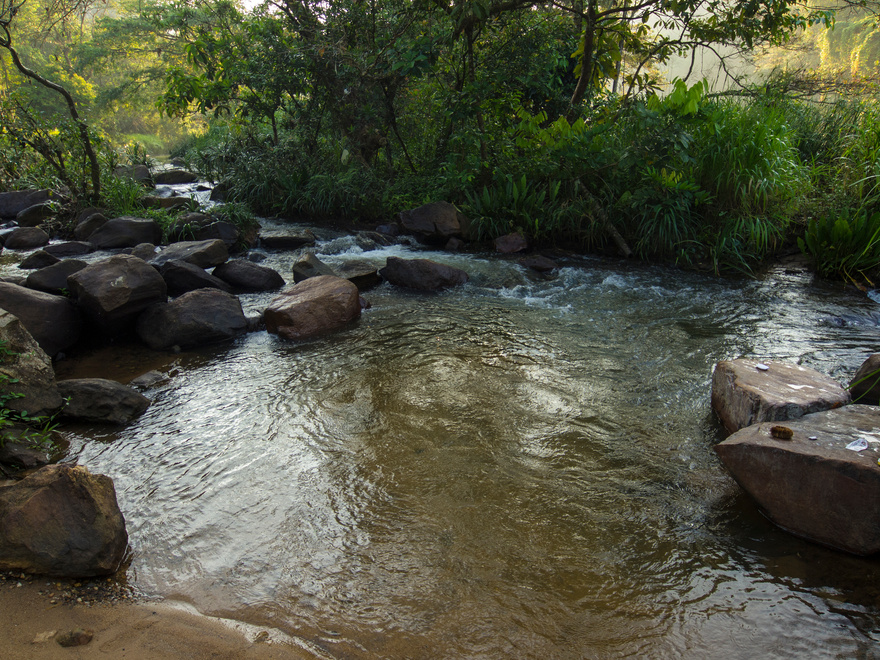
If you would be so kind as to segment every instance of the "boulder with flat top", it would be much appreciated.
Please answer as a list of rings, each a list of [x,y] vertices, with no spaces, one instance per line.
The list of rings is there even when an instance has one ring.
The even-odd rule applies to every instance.
[[[407,260],[395,257],[389,257],[386,262],[386,266],[379,271],[380,276],[393,285],[423,291],[437,291],[466,283],[469,276],[462,270],[425,259],[411,259]]]
[[[731,474],[771,521],[785,530],[812,541],[859,555],[870,555],[880,552],[880,446],[880,407],[855,404],[835,409],[809,414],[784,422],[764,422],[741,429],[716,446],[716,452]]]
[[[82,421],[113,424],[127,424],[142,414],[151,403],[148,399],[133,389],[115,381],[99,378],[82,378],[63,380],[57,382],[59,392],[66,402],[61,414],[65,417]]]
[[[767,421],[781,421],[795,419],[807,414],[835,408],[850,403],[850,394],[832,379],[812,369],[795,364],[777,361],[762,361],[754,359],[737,359],[717,363],[712,380],[711,400],[712,406],[728,431],[732,433],[750,425]]]
[[[202,288],[185,294],[167,303],[158,303],[147,309],[138,319],[136,330],[140,338],[153,349],[160,350],[175,346],[186,348],[230,340],[246,332],[248,325],[238,298],[231,294],[212,288]]]

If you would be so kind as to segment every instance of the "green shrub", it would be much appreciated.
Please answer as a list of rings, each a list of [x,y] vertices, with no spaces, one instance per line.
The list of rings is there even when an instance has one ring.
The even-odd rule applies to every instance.
[[[847,210],[835,215],[829,215],[809,222],[803,237],[798,239],[798,244],[802,251],[813,257],[818,273],[826,277],[840,278],[855,282],[857,276],[868,281],[868,274],[880,266],[880,212],[871,214],[861,209],[856,211]]]

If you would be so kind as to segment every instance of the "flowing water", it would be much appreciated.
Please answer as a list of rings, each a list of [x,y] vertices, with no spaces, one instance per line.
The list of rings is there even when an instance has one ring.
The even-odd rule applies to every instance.
[[[316,657],[343,658],[880,657],[880,586],[877,561],[853,558],[788,536],[763,519],[716,458],[713,447],[723,436],[709,408],[710,371],[717,360],[746,356],[792,360],[846,381],[878,344],[877,305],[856,291],[814,281],[808,273],[778,269],[759,279],[726,280],[674,270],[584,258],[571,259],[555,277],[541,278],[500,257],[426,253],[401,245],[363,253],[351,239],[325,235],[317,251],[330,264],[357,258],[383,264],[388,255],[425,256],[463,268],[472,275],[468,285],[437,295],[414,294],[383,285],[364,295],[372,304],[359,321],[335,335],[297,344],[258,331],[228,345],[177,355],[104,351],[60,364],[64,375],[126,377],[159,365],[166,379],[146,393],[154,402],[143,418],[118,433],[85,426],[72,435],[71,455],[91,470],[112,476],[128,526],[132,555],[128,579],[146,592],[189,601],[201,610],[278,628]],[[288,277],[295,254],[273,254],[265,261]],[[247,310],[261,310],[275,294],[241,296]]]

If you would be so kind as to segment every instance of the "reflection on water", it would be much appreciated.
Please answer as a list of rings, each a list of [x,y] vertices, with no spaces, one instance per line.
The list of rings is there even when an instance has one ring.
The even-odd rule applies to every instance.
[[[854,293],[814,284],[806,274],[775,273],[760,281],[724,281],[669,270],[574,261],[553,279],[534,278],[509,261],[451,255],[434,256],[471,272],[471,283],[456,291],[427,297],[380,287],[367,295],[373,306],[356,324],[331,337],[296,345],[259,332],[228,346],[176,356],[163,367],[172,377],[149,393],[155,403],[139,422],[111,437],[78,433],[71,445],[81,464],[114,477],[135,554],[129,577],[147,591],[189,599],[200,608],[279,628],[307,640],[329,657],[368,658],[794,657],[803,656],[877,657],[878,622],[877,564],[818,548],[783,534],[761,518],[716,460],[712,447],[721,437],[708,403],[711,366],[718,360],[746,355],[798,360],[845,381],[876,346],[876,327],[819,323],[827,315],[870,313],[875,304]],[[384,259],[407,248],[362,253],[335,248],[327,260]],[[69,364],[68,371],[97,376],[98,362]],[[270,255],[267,263],[287,274],[292,255]],[[252,296],[244,304],[258,309],[266,296]]]

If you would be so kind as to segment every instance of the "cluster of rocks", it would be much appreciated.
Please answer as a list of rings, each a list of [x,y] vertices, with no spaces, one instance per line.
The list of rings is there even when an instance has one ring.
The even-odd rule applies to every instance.
[[[880,355],[872,355],[857,373],[848,389],[812,369],[790,363],[744,359],[719,362],[713,370],[711,404],[731,436],[716,446],[716,452],[731,474],[770,520],[784,530],[827,546],[864,556],[880,552],[880,412],[879,401]]]
[[[230,259],[230,251],[240,239],[237,228],[204,214],[183,214],[165,231],[171,243],[161,248],[162,230],[154,220],[129,216],[107,218],[99,208],[81,212],[72,241],[51,244],[47,222],[55,208],[48,190],[26,193],[0,194],[0,218],[15,218],[15,226],[0,230],[0,238],[6,249],[31,250],[19,267],[32,271],[25,277],[0,280],[0,341],[8,353],[0,363],[0,394],[9,397],[6,406],[31,416],[52,415],[88,423],[126,424],[145,412],[151,402],[129,386],[103,379],[55,380],[51,357],[68,350],[85,337],[113,338],[133,333],[154,350],[183,349],[234,339],[264,322],[267,330],[289,340],[309,339],[345,327],[370,305],[359,294],[383,281],[416,291],[440,291],[469,281],[466,272],[431,260],[389,257],[381,270],[369,262],[351,262],[333,269],[309,252],[292,266],[293,284],[272,299],[260,320],[246,319],[237,293],[282,290],[286,280],[277,272],[245,258]],[[32,432],[23,427],[7,429],[0,445],[0,473],[17,478],[0,482],[0,569],[58,576],[96,576],[115,572],[123,560],[128,538],[111,479],[79,467],[51,463],[48,448],[34,444]],[[398,224],[382,226],[357,238],[365,249],[388,244],[402,231],[414,234],[423,242],[459,250],[467,235],[467,220],[450,204],[438,203],[401,213]],[[314,233],[277,231],[260,234],[259,243],[269,250],[294,250],[316,243]],[[122,174],[154,183],[178,183],[192,179],[178,172],[152,173],[133,167]],[[521,236],[510,236],[496,246],[500,252],[517,253],[528,246]],[[543,272],[555,268],[554,262],[533,254],[527,266]],[[109,251],[101,260],[77,258],[97,251]],[[166,205],[160,198],[149,204]]]

